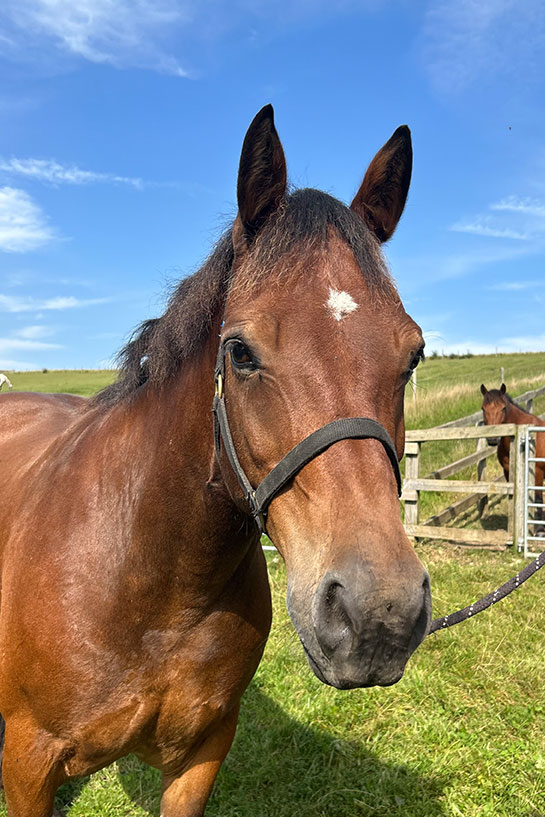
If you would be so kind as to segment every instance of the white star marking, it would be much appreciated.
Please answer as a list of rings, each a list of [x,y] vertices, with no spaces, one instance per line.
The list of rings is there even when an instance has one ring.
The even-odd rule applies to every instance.
[[[337,291],[330,287],[329,292],[329,297],[326,303],[326,307],[332,314],[336,321],[340,321],[358,308],[358,304],[354,300],[346,291]]]

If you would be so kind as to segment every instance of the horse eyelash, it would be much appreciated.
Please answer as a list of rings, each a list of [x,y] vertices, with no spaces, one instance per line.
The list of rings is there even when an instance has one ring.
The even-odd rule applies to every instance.
[[[414,356],[410,363],[409,370],[411,372],[415,370],[420,363],[425,361],[425,355],[424,348],[420,348]]]

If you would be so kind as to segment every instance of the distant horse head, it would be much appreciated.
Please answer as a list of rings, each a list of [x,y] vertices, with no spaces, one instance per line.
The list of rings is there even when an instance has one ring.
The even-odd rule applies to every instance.
[[[499,389],[488,390],[483,383],[480,388],[483,397],[482,410],[485,425],[498,425],[506,422],[506,414],[508,410],[509,400],[506,390],[506,386],[503,382]],[[499,443],[499,438],[487,438],[488,446],[497,446]]]
[[[405,205],[411,174],[412,154],[409,128],[400,127],[374,158],[349,209],[327,194],[308,189],[288,194],[286,164],[269,105],[253,120],[243,144],[237,189],[239,210],[233,229],[234,262],[220,339],[226,350],[225,402],[238,459],[254,487],[259,484],[288,450],[318,428],[340,418],[369,417],[379,422],[388,432],[401,459],[404,449],[404,391],[411,373],[424,354],[420,327],[406,313],[389,274],[379,245],[392,235]],[[394,684],[402,675],[407,659],[426,635],[431,609],[429,579],[402,527],[394,470],[382,444],[375,439],[343,439],[307,464],[270,504],[266,529],[286,562],[288,574],[288,608],[312,669],[322,681],[340,688]],[[246,510],[244,498],[224,450],[220,458],[221,473],[235,504]]]

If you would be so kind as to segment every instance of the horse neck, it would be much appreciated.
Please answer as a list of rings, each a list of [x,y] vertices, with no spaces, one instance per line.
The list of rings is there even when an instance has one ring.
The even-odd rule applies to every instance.
[[[507,402],[507,409],[505,417],[506,423],[523,424],[531,423],[535,419],[533,415],[517,406],[511,402]]]
[[[196,353],[168,383],[160,387],[144,387],[140,396],[126,407],[125,426],[131,427],[130,450],[125,452],[126,461],[133,457],[135,495],[127,500],[135,508],[132,518],[132,547],[144,551],[156,548],[157,560],[168,559],[171,565],[178,560],[187,569],[188,563],[194,564],[196,571],[203,575],[211,574],[221,583],[259,541],[256,533],[233,503],[221,477],[216,461],[213,430],[212,406],[219,323],[219,318],[202,349]]]

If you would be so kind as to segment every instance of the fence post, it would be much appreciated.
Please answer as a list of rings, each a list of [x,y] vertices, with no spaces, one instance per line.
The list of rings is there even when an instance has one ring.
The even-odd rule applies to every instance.
[[[527,432],[527,426],[517,425],[514,441],[510,448],[510,472],[509,476],[514,488],[513,511],[513,544],[519,551],[523,548],[524,538],[524,470],[525,466],[524,457],[524,446],[525,436]],[[513,471],[511,467],[511,455],[513,455],[514,465]]]
[[[405,448],[405,480],[419,479],[419,471],[421,444],[420,442],[407,442]],[[406,525],[418,525],[418,517],[419,491],[412,489],[408,490],[404,488],[403,493],[405,514],[404,515],[404,521]]]
[[[477,477],[478,481],[486,480],[487,472],[487,460],[483,459],[477,463]],[[488,503],[488,495],[483,495],[478,504],[478,514],[479,518],[482,516]],[[487,448],[487,440],[481,437],[477,439],[476,450],[480,451]],[[477,425],[484,425],[482,420],[477,423]]]
[[[533,409],[533,397],[531,397],[526,400],[526,405],[525,403],[526,410],[528,413],[532,413]]]

